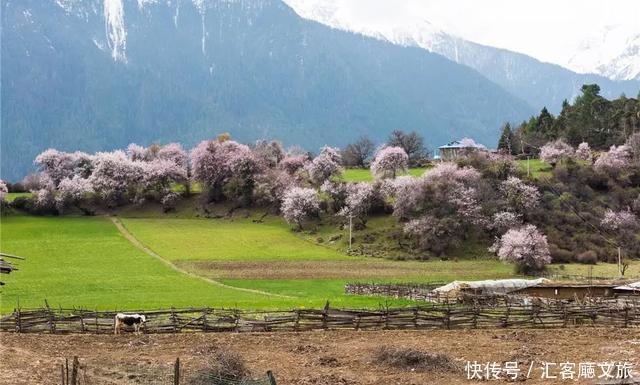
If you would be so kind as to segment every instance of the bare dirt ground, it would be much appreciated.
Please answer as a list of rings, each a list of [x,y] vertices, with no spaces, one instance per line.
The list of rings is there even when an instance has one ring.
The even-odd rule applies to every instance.
[[[231,262],[211,261],[175,261],[176,265],[188,271],[192,271],[199,275],[221,279],[369,279],[374,276],[378,279],[403,277],[408,278],[419,277],[427,268],[416,263],[395,264],[376,260],[374,261],[235,261]]]
[[[481,382],[468,380],[464,367],[467,361],[496,362],[518,361],[524,377],[531,363],[534,362],[531,378],[523,380],[527,384],[565,383],[570,384],[596,384],[597,380],[558,380],[540,379],[542,362],[563,363],[622,361],[640,365],[640,329],[588,328],[544,330],[375,331],[338,331],[295,333],[225,334],[126,335],[35,335],[6,333],[0,334],[0,384],[60,384],[60,365],[66,357],[79,356],[82,367],[81,373],[93,384],[171,384],[172,365],[177,356],[183,363],[185,381],[191,375],[205,367],[208,356],[217,349],[229,349],[241,355],[254,375],[261,375],[272,369],[279,384],[325,385],[404,384],[472,384]],[[428,353],[445,354],[458,365],[459,369],[442,371],[392,367],[375,363],[372,355],[380,346],[412,348]],[[493,383],[504,383],[506,380],[492,380]]]

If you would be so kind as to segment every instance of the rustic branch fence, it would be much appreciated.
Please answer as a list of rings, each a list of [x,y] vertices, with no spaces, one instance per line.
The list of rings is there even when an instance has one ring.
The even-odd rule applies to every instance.
[[[529,305],[504,303],[500,305],[437,303],[405,308],[385,308],[373,310],[334,309],[327,306],[323,309],[297,309],[289,311],[250,311],[234,309],[196,308],[183,309],[141,310],[135,312],[146,316],[147,320],[142,329],[144,333],[215,332],[260,332],[324,330],[449,329],[476,328],[558,328],[583,326],[640,327],[640,303],[636,299],[625,302],[590,302],[586,303],[554,302]],[[11,314],[0,319],[0,331],[24,333],[50,333],[55,334],[76,333],[108,334],[114,332],[114,321],[115,311],[93,311],[82,309],[17,309]]]

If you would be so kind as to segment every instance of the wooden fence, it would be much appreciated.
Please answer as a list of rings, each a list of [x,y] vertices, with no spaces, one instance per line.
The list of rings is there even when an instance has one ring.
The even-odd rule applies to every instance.
[[[381,296],[406,299],[418,301],[431,301],[434,297],[433,289],[447,284],[442,282],[441,283],[419,284],[410,284],[412,283],[400,284],[370,283],[349,283],[345,285],[345,294],[372,296]]]
[[[146,316],[147,320],[142,329],[144,333],[215,332],[255,332],[329,330],[347,329],[358,330],[408,329],[510,328],[556,328],[585,326],[640,327],[640,302],[628,302],[576,303],[558,302],[527,305],[506,303],[499,306],[491,306],[480,304],[433,304],[404,308],[386,308],[374,310],[331,309],[328,305],[323,309],[303,309],[263,312],[228,309],[199,308],[154,310],[140,310],[135,312]],[[114,333],[114,311],[93,311],[81,309],[20,309],[0,319],[0,330],[23,333],[82,333],[105,334]]]

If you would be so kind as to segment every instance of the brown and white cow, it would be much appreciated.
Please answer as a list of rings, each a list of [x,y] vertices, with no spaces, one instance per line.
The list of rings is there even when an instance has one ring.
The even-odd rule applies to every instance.
[[[134,328],[135,334],[140,334],[140,328],[146,321],[146,316],[138,314],[132,314],[118,313],[115,317],[115,323],[114,334],[119,334],[125,326],[133,326]]]

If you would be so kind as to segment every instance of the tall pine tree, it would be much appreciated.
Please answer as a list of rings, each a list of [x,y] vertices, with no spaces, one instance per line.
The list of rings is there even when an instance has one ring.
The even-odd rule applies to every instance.
[[[501,150],[509,154],[514,154],[512,143],[513,143],[513,134],[510,123],[508,122],[504,124],[501,135],[499,139],[498,146],[498,150]]]

